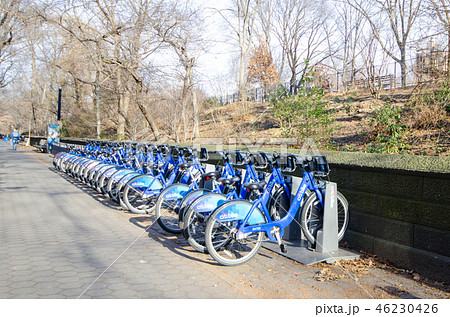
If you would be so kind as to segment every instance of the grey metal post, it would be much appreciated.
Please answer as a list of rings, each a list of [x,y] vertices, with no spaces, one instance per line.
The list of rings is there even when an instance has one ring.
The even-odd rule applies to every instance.
[[[326,182],[325,185],[324,210],[323,221],[323,228],[318,231],[316,241],[316,251],[323,253],[326,253],[338,250],[338,238],[337,203],[337,184],[332,182]]]

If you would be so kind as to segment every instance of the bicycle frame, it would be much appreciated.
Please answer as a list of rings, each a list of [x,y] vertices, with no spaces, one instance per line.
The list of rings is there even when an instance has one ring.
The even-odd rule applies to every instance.
[[[163,170],[150,181],[146,189],[143,193],[143,198],[145,198],[154,195],[159,195],[162,189],[174,184],[176,178],[179,173],[180,169],[179,165],[185,163],[185,161],[182,155],[179,155],[177,162],[174,161],[172,155],[169,155],[169,159],[167,160]],[[194,165],[190,167],[186,173],[180,181],[183,185],[188,183],[189,179],[194,173],[195,170],[202,171],[203,169],[197,159],[193,158]],[[170,163],[176,166],[169,176],[167,180],[164,177],[165,172],[168,168]],[[198,185],[195,179],[189,186],[190,189],[198,189]],[[159,181],[159,184],[155,181]],[[133,183],[130,185],[133,186]]]
[[[276,175],[272,174],[268,184],[262,196],[255,201],[253,203],[245,218],[242,222],[238,222],[235,226],[237,234],[236,233],[237,238],[244,238],[246,234],[254,232],[265,232],[268,238],[272,241],[276,242],[277,240],[273,233],[276,226],[280,229],[279,233],[280,237],[283,236],[284,230],[294,219],[297,212],[301,205],[307,189],[315,192],[322,207],[324,206],[323,196],[318,185],[314,181],[313,173],[308,172],[303,172],[303,178],[301,183],[286,215],[282,218],[276,221],[272,221],[268,210],[266,206],[275,183],[281,181],[278,177],[282,174]],[[249,221],[257,208],[264,213],[265,219],[263,219],[257,215],[252,219],[261,221],[257,224],[249,225]],[[234,220],[230,218],[229,220]]]

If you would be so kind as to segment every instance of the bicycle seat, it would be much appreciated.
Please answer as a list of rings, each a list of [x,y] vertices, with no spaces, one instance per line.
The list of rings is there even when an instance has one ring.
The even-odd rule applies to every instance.
[[[180,163],[182,164],[178,164],[178,168],[179,166],[182,170],[183,169],[190,167],[192,165],[189,163]]]
[[[228,178],[222,177],[217,180],[225,186],[229,186],[232,185],[237,182],[240,181],[240,177],[239,176],[235,176],[235,177]]]
[[[257,182],[251,182],[245,183],[241,186],[250,190],[258,190],[263,188],[266,184],[266,182],[264,181],[261,181]]]
[[[213,179],[217,179],[219,176],[220,175],[218,171],[212,171],[214,172],[210,172],[202,174],[202,175],[200,176],[206,180]]]

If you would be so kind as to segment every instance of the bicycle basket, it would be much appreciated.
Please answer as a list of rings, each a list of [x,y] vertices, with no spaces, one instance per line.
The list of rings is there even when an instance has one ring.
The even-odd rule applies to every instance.
[[[320,177],[324,177],[328,176],[329,172],[329,167],[326,156],[314,156],[312,157],[313,163],[313,172],[315,176]]]

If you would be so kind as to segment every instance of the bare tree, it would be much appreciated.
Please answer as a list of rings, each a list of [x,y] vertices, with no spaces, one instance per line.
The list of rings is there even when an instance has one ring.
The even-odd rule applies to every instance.
[[[360,60],[363,47],[361,44],[365,23],[363,15],[352,7],[347,4],[340,1],[335,1],[333,7],[334,17],[332,26],[326,28],[328,45],[330,60],[334,70],[340,75],[344,84],[344,89],[347,89],[347,83],[353,82],[362,65]],[[335,32],[334,36],[331,34]]]
[[[0,88],[4,88],[9,82],[7,76],[8,72],[12,69],[14,53],[12,49],[15,43],[19,41],[21,36],[22,18],[22,11],[24,4],[24,2],[20,0],[2,0],[0,3]]]
[[[102,109],[101,104],[102,100],[101,95],[104,88],[104,82],[110,77],[106,70],[103,56],[108,52],[108,43],[104,40],[111,35],[111,29],[104,32],[100,29],[100,25],[95,19],[95,15],[91,7],[92,3],[82,0],[73,2],[68,7],[64,1],[60,2],[56,0],[43,6],[35,6],[36,15],[40,17],[44,23],[62,30],[81,45],[89,58],[91,64],[88,68],[88,72],[78,72],[64,64],[56,62],[55,66],[59,68],[64,72],[69,74],[77,81],[91,86],[93,95],[92,98],[94,107],[96,110],[96,129],[97,139],[101,136]]]
[[[266,45],[270,51],[271,40],[273,29],[273,18],[274,4],[275,6],[274,0],[264,0],[261,4],[258,9],[258,13],[257,17],[258,27],[259,38],[261,38],[261,35],[265,35],[262,37],[266,40]]]
[[[152,129],[155,139],[159,139],[159,131],[154,118],[143,102],[144,85],[143,68],[143,61],[156,50],[158,45],[153,32],[146,27],[153,11],[158,9],[158,4],[150,0],[131,1],[125,0],[75,0],[67,7],[65,1],[48,7],[37,12],[45,21],[62,29],[79,42],[84,48],[89,57],[91,64],[90,71],[80,74],[74,72],[59,65],[62,70],[71,74],[77,81],[93,86],[93,101],[97,114],[97,137],[100,137],[101,129],[102,104],[113,111],[117,118],[112,120],[116,126],[116,133],[123,137],[127,128],[127,119],[131,101],[135,103]],[[109,104],[115,104],[115,110]]]
[[[154,22],[153,27],[162,42],[168,44],[176,55],[182,70],[181,74],[182,82],[181,97],[179,101],[181,112],[184,142],[187,140],[190,120],[188,108],[192,106],[193,136],[199,138],[199,105],[195,88],[194,71],[199,55],[205,50],[206,44],[202,37],[204,33],[203,30],[204,26],[202,22],[201,10],[195,6],[191,1],[176,1],[174,6],[167,15],[172,18],[163,21],[159,19]]]
[[[358,44],[362,59],[361,68],[361,72],[364,79],[364,84],[365,88],[368,88],[371,93],[375,98],[379,98],[382,87],[381,77],[387,72],[387,68],[389,56],[384,50],[380,49],[380,44],[373,35],[371,30],[362,35]]]
[[[406,87],[407,62],[406,64],[407,54],[407,46],[409,42],[412,29],[421,14],[422,0],[347,0],[349,4],[361,13],[369,23],[375,37],[380,44],[381,48],[394,60],[401,65],[401,75],[402,87]],[[389,47],[388,44],[390,38],[394,38],[398,51],[397,52]]]
[[[426,0],[427,7],[427,11],[433,20],[438,23],[441,28],[441,32],[446,35],[447,41],[447,77],[450,78],[450,2],[447,0]]]
[[[232,5],[233,6],[223,11],[219,11],[219,12],[226,22],[232,31],[235,37],[232,39],[236,40],[239,48],[239,59],[238,82],[238,87],[241,100],[246,100],[247,92],[247,82],[246,73],[248,57],[253,41],[255,30],[258,10],[263,0],[231,0]]]
[[[321,49],[322,45],[326,40],[326,36],[323,27],[328,17],[326,7],[317,5],[305,0],[276,0],[274,15],[274,33],[283,50],[284,58],[286,59],[290,74],[290,83],[295,92],[299,78],[301,80],[308,70],[311,61],[321,56],[321,61],[327,57]]]

